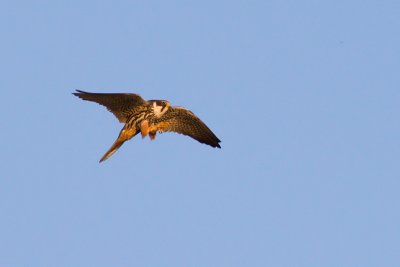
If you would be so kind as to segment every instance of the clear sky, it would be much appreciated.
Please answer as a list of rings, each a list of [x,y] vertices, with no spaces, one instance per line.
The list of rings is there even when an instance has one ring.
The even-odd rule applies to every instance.
[[[400,2],[396,0],[336,0],[204,1],[1,1],[0,6],[0,83],[2,102],[0,109],[1,132],[0,137],[0,266],[75,266],[208,266],[400,266],[400,260],[400,86]],[[185,106],[197,114],[222,141],[220,151],[180,135],[169,133],[159,135],[154,142],[136,136],[103,164],[97,162],[116,138],[122,126],[104,107],[78,99],[71,94],[76,89],[98,92],[132,92],[141,94],[145,99],[167,99],[174,105]]]

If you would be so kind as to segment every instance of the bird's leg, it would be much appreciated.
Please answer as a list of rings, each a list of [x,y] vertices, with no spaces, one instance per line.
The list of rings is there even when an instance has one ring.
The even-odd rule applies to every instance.
[[[148,120],[143,120],[140,125],[140,127],[142,138],[143,138],[149,134],[149,124]]]
[[[153,140],[156,138],[157,130],[155,126],[153,125],[149,125],[149,124],[148,120],[143,120],[141,123],[140,127],[142,138],[143,138],[148,135],[149,135],[150,139]]]

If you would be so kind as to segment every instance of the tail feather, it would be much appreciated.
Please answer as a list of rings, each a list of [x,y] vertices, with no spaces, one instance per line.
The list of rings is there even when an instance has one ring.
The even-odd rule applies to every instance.
[[[113,144],[110,148],[103,156],[99,161],[100,163],[106,160],[114,154],[122,145],[126,140],[121,140],[123,139],[118,138]]]
[[[120,132],[119,136],[118,137],[111,147],[103,156],[99,161],[100,163],[106,160],[114,154],[122,145],[125,141],[129,140],[137,134],[138,134],[138,131],[134,128],[130,128],[125,126]]]

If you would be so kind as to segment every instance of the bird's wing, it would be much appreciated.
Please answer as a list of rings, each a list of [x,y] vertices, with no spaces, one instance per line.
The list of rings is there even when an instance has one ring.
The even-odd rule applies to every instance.
[[[130,114],[130,112],[133,108],[146,102],[142,97],[136,94],[120,93],[92,93],[79,90],[72,94],[84,100],[92,101],[104,106],[111,112],[115,115],[120,122],[125,123]]]
[[[170,107],[162,117],[158,118],[151,122],[150,131],[169,132],[175,132],[189,136],[198,141],[205,144],[215,147],[221,148],[219,144],[221,142],[211,130],[195,115],[191,111],[186,109],[182,107]]]

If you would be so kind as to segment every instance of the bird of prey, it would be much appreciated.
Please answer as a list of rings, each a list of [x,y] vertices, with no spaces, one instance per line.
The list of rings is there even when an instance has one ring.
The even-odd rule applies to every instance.
[[[155,139],[157,132],[175,132],[189,136],[202,143],[215,147],[221,148],[220,141],[212,131],[191,111],[183,107],[171,106],[169,102],[165,100],[145,100],[137,94],[127,93],[93,93],[77,90],[72,94],[84,100],[95,102],[106,107],[109,111],[115,115],[119,122],[124,123],[124,125],[120,132],[118,137],[111,147],[100,160],[101,162],[107,159],[115,153],[124,142],[132,138],[140,132],[143,138],[148,135],[152,141]]]

